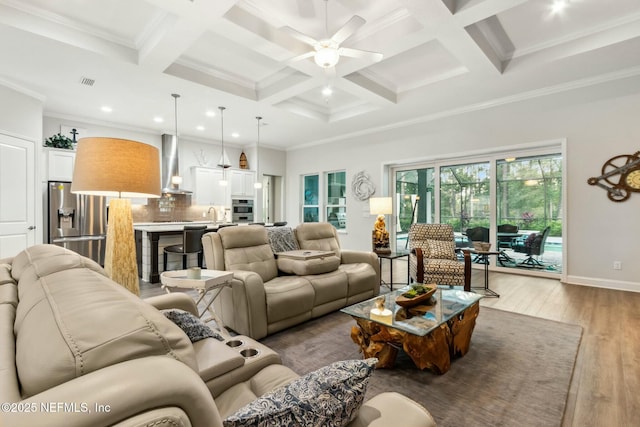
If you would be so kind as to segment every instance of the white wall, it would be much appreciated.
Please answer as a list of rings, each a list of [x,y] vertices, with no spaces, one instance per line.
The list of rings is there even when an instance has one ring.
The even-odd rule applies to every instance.
[[[609,201],[604,190],[587,184],[587,178],[600,175],[604,162],[617,155],[634,153],[640,150],[640,94],[625,95],[631,88],[621,82],[594,88],[588,91],[570,92],[468,113],[396,129],[391,129],[330,144],[287,152],[287,220],[292,224],[300,223],[300,174],[346,169],[349,185],[354,174],[364,169],[370,174],[377,188],[376,195],[388,195],[388,186],[383,185],[383,164],[416,162],[420,159],[457,157],[478,151],[567,138],[567,227],[564,231],[568,254],[565,264],[568,282],[640,291],[640,265],[637,261],[636,244],[640,235],[640,193],[633,193],[627,202],[617,203]],[[347,201],[348,214],[348,231],[340,236],[342,247],[353,249],[369,249],[373,217],[367,214],[368,207],[350,195]],[[618,271],[611,268],[614,260],[622,261],[623,269]]]
[[[0,80],[0,130],[13,136],[32,141],[42,141],[42,121],[43,101],[35,97],[15,89],[5,86]]]

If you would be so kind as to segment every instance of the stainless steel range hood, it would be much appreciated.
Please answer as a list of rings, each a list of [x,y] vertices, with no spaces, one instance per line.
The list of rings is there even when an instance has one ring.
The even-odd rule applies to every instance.
[[[162,182],[163,184],[162,193],[169,194],[191,194],[191,191],[180,188],[181,181],[179,184],[175,182],[174,177],[181,177],[179,169],[179,159],[178,154],[177,139],[174,135],[168,134],[162,134]]]

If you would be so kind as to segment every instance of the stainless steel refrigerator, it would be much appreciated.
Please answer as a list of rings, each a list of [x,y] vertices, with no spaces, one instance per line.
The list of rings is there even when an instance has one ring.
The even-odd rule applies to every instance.
[[[48,213],[49,235],[48,242],[64,247],[92,259],[100,264],[104,265],[107,217],[106,198],[101,196],[95,196],[79,195],[71,193],[71,182],[48,181]]]

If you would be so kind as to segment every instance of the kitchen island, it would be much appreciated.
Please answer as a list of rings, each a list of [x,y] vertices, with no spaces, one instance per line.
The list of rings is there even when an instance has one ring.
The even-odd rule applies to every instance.
[[[165,246],[177,244],[182,244],[182,239],[183,229],[185,225],[207,225],[207,231],[216,231],[223,224],[219,224],[209,221],[193,221],[189,222],[173,222],[151,223],[134,223],[134,227],[136,244],[136,253],[139,275],[142,280],[152,283],[160,283],[160,273],[162,270],[162,254]],[[196,264],[190,259],[191,266]],[[181,269],[181,260],[177,260],[180,262]]]

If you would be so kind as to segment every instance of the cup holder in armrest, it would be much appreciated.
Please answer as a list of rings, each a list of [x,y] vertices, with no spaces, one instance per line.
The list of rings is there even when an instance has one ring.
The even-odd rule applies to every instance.
[[[245,358],[250,358],[258,356],[260,352],[257,349],[253,348],[247,348],[242,350],[241,349],[240,354]]]
[[[244,345],[244,341],[235,339],[226,342],[226,345],[232,348],[238,347]]]

